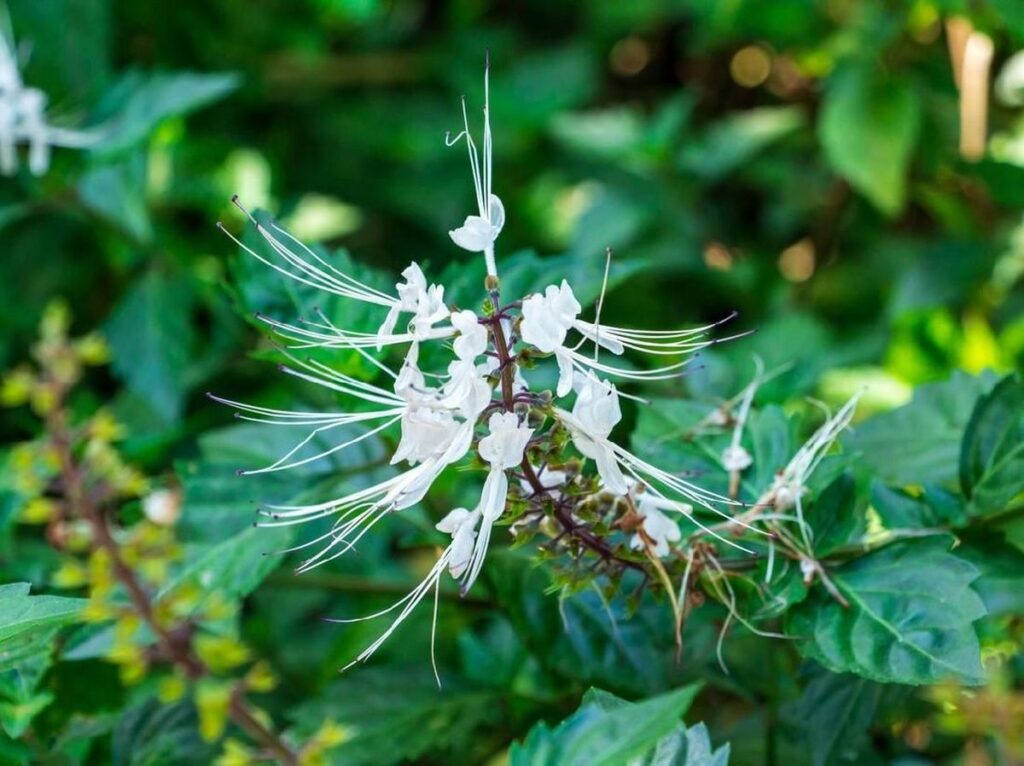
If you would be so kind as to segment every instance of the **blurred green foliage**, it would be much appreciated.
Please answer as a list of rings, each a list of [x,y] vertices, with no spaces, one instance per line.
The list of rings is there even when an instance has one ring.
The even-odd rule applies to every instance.
[[[0,363],[7,369],[0,488],[0,581],[0,627],[0,763],[250,764],[257,756],[225,718],[230,690],[245,687],[293,743],[314,742],[309,763],[599,763],[578,753],[613,753],[618,762],[704,764],[1019,763],[1024,754],[1022,450],[1024,339],[1024,117],[1019,100],[992,98],[985,156],[969,161],[959,154],[959,97],[943,23],[962,15],[994,41],[993,79],[1007,68],[1000,92],[1014,93],[1008,60],[1024,46],[1024,10],[1018,0],[785,0],[479,3],[474,0],[219,0],[178,4],[101,0],[9,0],[10,32],[30,49],[23,78],[48,92],[55,121],[102,130],[102,140],[86,151],[56,149],[48,174],[0,179]],[[551,573],[523,548],[496,551],[473,598],[443,590],[437,644],[444,686],[438,691],[429,667],[429,607],[364,667],[337,674],[377,633],[372,623],[332,626],[320,618],[364,615],[403,595],[433,562],[433,522],[468,491],[456,476],[443,479],[443,497],[362,542],[359,554],[300,578],[274,552],[293,544],[291,529],[253,530],[252,502],[310,497],[385,471],[384,445],[374,441],[282,477],[236,478],[235,469],[269,464],[291,445],[270,428],[236,422],[202,392],[279,405],[329,406],[325,396],[269,371],[274,351],[255,328],[255,311],[295,318],[318,301],[242,255],[214,224],[241,231],[232,193],[353,264],[367,282],[386,287],[411,259],[427,265],[455,303],[477,305],[484,266],[452,245],[445,232],[460,223],[472,194],[463,151],[445,146],[445,132],[459,130],[459,96],[481,103],[483,51],[491,51],[496,190],[510,211],[498,258],[510,295],[568,276],[582,302],[599,291],[606,246],[615,249],[605,317],[622,326],[674,327],[717,319],[735,309],[752,336],[714,350],[692,376],[652,391],[659,405],[629,413],[635,447],[679,470],[708,470],[706,452],[679,438],[712,403],[731,397],[749,380],[754,354],[777,374],[759,392],[750,431],[761,481],[786,461],[816,418],[810,396],[835,406],[866,384],[860,423],[845,439],[841,465],[814,491],[822,544],[838,557],[882,530],[939,529],[957,536],[905,540],[840,567],[834,577],[850,608],[794,577],[782,604],[739,595],[770,626],[814,641],[770,640],[735,626],[716,659],[724,608],[694,610],[677,663],[669,609],[652,598],[607,600],[596,587],[559,602]],[[46,487],[55,474],[39,419],[48,411],[24,366],[52,297],[69,305],[75,337],[102,333],[104,358],[86,359],[68,403],[69,418],[116,432],[85,436],[132,487],[117,514],[127,549],[148,560],[155,605],[198,630],[195,645],[214,677],[187,697],[172,671],[149,668],[146,630],[110,615],[128,603],[86,547],[53,544]],[[171,531],[147,520],[137,496],[169,488],[182,504]],[[326,302],[320,308],[352,325],[373,320]],[[369,376],[358,357],[331,360]],[[891,613],[916,615],[917,622],[893,627]],[[967,693],[949,679],[986,684]]]

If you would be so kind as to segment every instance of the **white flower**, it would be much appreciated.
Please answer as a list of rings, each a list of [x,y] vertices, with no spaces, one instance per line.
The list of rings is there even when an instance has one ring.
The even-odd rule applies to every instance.
[[[559,397],[569,394],[573,384],[573,363],[571,353],[564,347],[568,331],[574,324],[581,308],[567,281],[563,279],[560,286],[549,285],[543,294],[532,295],[523,301],[520,331],[523,340],[545,353],[554,353],[559,367],[559,379],[556,392]]]
[[[452,577],[458,579],[464,574],[471,561],[476,537],[476,526],[480,519],[481,515],[479,511],[475,510],[471,512],[463,508],[457,508],[450,512],[436,526],[437,530],[452,536],[449,560],[449,571]]]
[[[755,503],[756,509],[770,506],[779,513],[795,510],[797,524],[808,552],[813,550],[811,534],[803,515],[802,499],[807,490],[807,482],[833,442],[852,420],[861,394],[857,393],[834,415],[830,416],[801,447],[785,467],[778,472],[772,484]]]
[[[476,364],[470,360],[457,359],[450,363],[448,369],[449,379],[442,388],[441,404],[460,413],[467,420],[475,420],[491,402],[491,388],[486,379],[487,371],[485,366]]]
[[[505,220],[505,214],[503,205],[497,195],[489,194],[487,204],[480,214],[467,216],[462,226],[456,229],[449,231],[449,235],[454,243],[466,250],[473,252],[483,252],[492,248],[503,227]]]
[[[559,397],[567,395],[574,385],[574,370],[601,373],[638,381],[651,381],[675,378],[692,357],[649,370],[629,369],[600,363],[596,348],[603,348],[616,355],[621,355],[628,349],[657,356],[684,356],[707,346],[712,342],[705,337],[718,323],[694,329],[675,331],[656,331],[634,330],[588,322],[579,318],[581,307],[567,281],[563,279],[559,286],[549,285],[542,294],[532,295],[523,300],[520,330],[523,340],[544,353],[554,353],[559,369],[559,378],[556,392]],[[580,342],[570,348],[566,343],[569,329],[575,330],[595,346],[593,358],[579,352]]]
[[[0,173],[10,176],[17,172],[17,144],[27,143],[29,147],[29,169],[35,175],[41,175],[48,170],[51,146],[61,146],[71,148],[82,148],[94,143],[97,136],[85,132],[55,127],[48,124],[46,117],[47,97],[41,90],[24,85],[21,78],[15,53],[0,32]]]
[[[480,440],[479,449],[482,458],[496,468],[508,469],[520,464],[528,441],[534,430],[519,422],[519,416],[512,412],[493,413],[488,422],[489,435]]]
[[[409,407],[403,415],[401,421],[402,436],[398,446],[390,462],[394,464],[406,460],[412,465],[444,452],[458,433],[460,426],[450,411],[434,409],[428,406]]]
[[[764,370],[763,364],[759,357],[754,358],[756,370],[753,380],[744,389],[739,409],[734,426],[730,444],[722,451],[721,462],[724,469],[733,474],[733,482],[737,481],[735,475],[751,466],[754,460],[747,450],[740,443],[745,426],[747,422],[754,397],[761,383]],[[735,491],[738,487],[738,483],[731,492],[735,497]]]
[[[376,335],[376,346],[378,351],[393,337],[399,316],[402,312],[414,314],[411,324],[414,339],[426,339],[434,325],[449,317],[450,313],[443,301],[444,287],[432,284],[428,287],[423,273],[418,264],[412,263],[401,272],[406,282],[395,284],[398,300],[392,304]]]
[[[622,416],[616,386],[587,375],[581,386],[571,414],[574,422],[569,424],[574,444],[583,455],[596,461],[597,470],[605,487],[616,494],[626,494],[628,487],[608,438],[615,425],[620,421]]]
[[[861,393],[857,393],[840,410],[826,420],[798,451],[781,472],[777,475],[770,493],[775,493],[774,502],[778,510],[786,510],[795,506],[799,507],[800,498],[806,490],[806,482],[824,456],[828,448],[849,424],[853,417]]]
[[[483,488],[479,505],[477,509],[481,515],[481,523],[479,535],[476,541],[471,563],[462,586],[464,592],[472,586],[480,572],[487,552],[492,526],[504,510],[508,491],[508,478],[505,471],[520,464],[524,457],[526,446],[533,433],[532,429],[521,423],[515,412],[493,413],[488,422],[489,434],[480,441],[478,447],[481,458],[490,464],[490,469]]]
[[[475,313],[468,310],[451,313],[451,324],[460,334],[455,338],[453,346],[456,356],[461,360],[473,361],[486,350],[488,342],[487,330],[479,321]]]
[[[655,556],[664,557],[670,553],[670,543],[678,542],[681,538],[681,532],[677,524],[658,508],[656,502],[652,502],[648,497],[647,493],[641,493],[637,499],[636,506],[637,513],[643,517],[642,527],[643,531],[653,544]],[[645,542],[639,534],[635,534],[631,540],[631,547],[636,550],[645,548]]]
[[[546,353],[552,353],[564,346],[568,330],[574,326],[577,317],[582,309],[567,281],[563,279],[560,286],[549,285],[542,294],[534,294],[524,300],[522,306],[522,320],[520,330],[523,340]]]
[[[495,520],[499,516],[504,507],[508,486],[505,470],[519,465],[522,461],[526,446],[534,430],[519,422],[519,418],[514,412],[493,413],[488,422],[489,434],[480,440],[479,451],[481,458],[490,464],[490,471],[484,486],[480,507],[485,519]]]

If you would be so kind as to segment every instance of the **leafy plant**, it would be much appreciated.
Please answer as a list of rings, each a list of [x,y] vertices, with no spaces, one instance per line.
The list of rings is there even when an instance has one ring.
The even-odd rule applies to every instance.
[[[8,0],[0,17],[0,364],[0,764],[673,764],[1019,763],[1024,758],[1021,626],[1024,561],[1024,303],[1020,11],[1008,0],[881,2],[482,4],[321,0],[174,7],[104,0]],[[450,335],[418,343],[416,395],[438,389],[472,335],[485,339],[468,375],[495,391],[471,423],[466,455],[437,474],[420,502],[382,515],[348,553],[301,575],[294,571],[340,533],[331,509],[301,528],[271,514],[358,496],[423,464],[390,463],[404,436],[400,421],[372,433],[361,418],[383,405],[344,398],[335,386],[394,395],[410,339],[375,348],[380,324],[413,284],[397,274],[416,261]],[[478,191],[468,182],[462,141],[486,100],[492,125]],[[490,417],[498,412],[531,432],[514,466],[497,470]],[[698,357],[663,380],[637,380],[688,359],[681,344],[653,360],[641,352],[708,326]],[[611,380],[620,412],[595,434],[578,399],[608,399]],[[485,547],[481,523],[462,525],[505,478]],[[235,193],[288,251],[290,261],[229,203]],[[294,272],[302,261],[327,275],[291,281],[244,249]],[[329,379],[335,389],[276,372],[274,363]],[[312,412],[305,431],[259,422]],[[458,530],[468,564],[451,569]],[[280,348],[313,331],[316,348]],[[337,673],[373,645],[367,665]],[[204,392],[251,408],[233,413]],[[334,412],[359,416],[323,429]],[[427,602],[405,614],[410,591]]]

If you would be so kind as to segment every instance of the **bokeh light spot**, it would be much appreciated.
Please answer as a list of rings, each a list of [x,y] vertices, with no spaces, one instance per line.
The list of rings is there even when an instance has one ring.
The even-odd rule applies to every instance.
[[[813,243],[809,238],[804,238],[783,250],[778,261],[779,269],[785,279],[792,282],[803,282],[807,280],[813,275],[816,263],[816,255]]]
[[[757,87],[765,82],[771,74],[772,68],[772,60],[768,51],[763,47],[756,45],[750,45],[741,49],[734,54],[730,63],[730,73],[734,81],[741,86],[749,88]]]
[[[610,52],[610,66],[615,73],[622,76],[632,76],[637,74],[649,64],[651,56],[650,46],[647,41],[635,36],[628,36],[617,42]]]

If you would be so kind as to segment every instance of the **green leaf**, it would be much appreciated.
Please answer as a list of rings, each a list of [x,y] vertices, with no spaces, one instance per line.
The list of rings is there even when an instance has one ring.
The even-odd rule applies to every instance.
[[[140,151],[125,155],[116,161],[92,168],[83,175],[78,184],[78,190],[82,203],[91,210],[110,221],[142,244],[152,240],[152,228],[146,204],[145,192],[147,168],[145,154]]]
[[[712,745],[707,727],[701,722],[688,729],[682,724],[678,725],[675,730],[661,738],[650,753],[630,761],[630,766],[727,766],[730,750],[728,743],[715,750]],[[633,707],[635,704],[604,691],[592,688],[584,695],[583,704],[593,704],[607,711]]]
[[[79,105],[92,99],[108,80],[110,72],[111,14],[110,3],[106,0],[51,0],[41,3],[4,3],[4,17],[9,12],[16,43],[31,47],[32,54],[25,68],[26,83],[58,95],[61,102]]]
[[[981,398],[975,407],[965,433],[960,458],[960,478],[963,492],[969,501],[968,510],[972,515],[981,516],[1002,511],[1017,496],[1024,492],[1024,379],[1016,375],[1005,378],[992,391]]]
[[[699,686],[693,685],[634,704],[611,704],[602,696],[588,695],[578,711],[553,729],[542,723],[534,727],[524,741],[510,748],[509,766],[618,766],[652,751],[664,737],[680,726],[680,720],[699,690]]]
[[[920,485],[929,483],[950,484],[957,479],[957,463],[962,437],[976,400],[994,384],[991,376],[973,377],[958,371],[948,381],[921,386],[915,392],[913,400],[907,405],[871,418],[846,435],[843,440],[849,447],[861,453],[862,459],[883,482],[899,486]]]
[[[204,74],[187,72],[144,74],[140,72],[130,72],[111,88],[101,106],[107,113],[114,112],[109,130],[102,141],[94,147],[94,151],[108,153],[123,150],[143,140],[163,119],[187,114],[222,98],[235,89],[241,81],[237,75],[229,73]]]
[[[806,124],[806,117],[798,106],[762,107],[733,113],[711,127],[701,139],[687,146],[680,157],[680,164],[684,169],[710,181],[717,181],[750,162],[756,155],[774,143],[795,132]]]
[[[114,372],[160,416],[171,422],[180,414],[187,389],[188,368],[193,335],[193,325],[190,321],[190,291],[186,283],[153,270],[144,275],[124,296],[104,326],[104,334],[112,350],[112,365]]]
[[[981,532],[972,532],[965,537],[956,552],[959,556],[971,562],[980,572],[979,577],[972,583],[972,587],[984,601],[989,616],[1011,615],[1024,613],[1024,552],[1007,542],[1001,535]]]
[[[805,517],[814,533],[814,550],[817,556],[825,556],[840,547],[858,538],[866,532],[865,500],[864,493],[858,491],[857,482],[853,476],[847,473],[840,476],[827,486],[805,511]]]
[[[886,215],[893,216],[902,211],[906,201],[908,168],[920,125],[920,104],[917,92],[901,80],[884,78],[869,65],[857,63],[841,67],[829,80],[819,125],[820,138],[827,158],[832,167]]]
[[[87,602],[85,599],[70,598],[46,595],[33,596],[29,594],[30,585],[26,583],[0,585],[0,663],[4,660],[16,640],[39,631],[64,625],[75,621]]]
[[[44,595],[36,596],[29,595],[29,583],[15,583],[0,586],[0,725],[10,737],[20,737],[31,723],[34,717],[53,701],[53,695],[48,692],[36,692],[39,683],[51,663],[53,643],[59,628],[76,621],[87,600]]]
[[[445,677],[443,688],[439,688],[430,669],[399,664],[361,670],[331,684],[318,696],[299,705],[290,712],[299,742],[309,737],[328,719],[350,731],[351,737],[330,752],[331,762],[343,766],[386,766],[417,761],[427,755],[444,756],[430,761],[441,763],[477,763],[486,761],[486,753],[478,750],[480,745],[489,746],[480,730],[484,727],[497,727],[508,723],[508,690],[467,685]]]
[[[712,745],[709,732],[705,724],[699,723],[687,729],[676,731],[662,739],[651,754],[637,762],[637,766],[728,766],[731,746],[727,743],[716,749]]]
[[[267,575],[281,565],[280,551],[289,546],[294,537],[294,527],[279,527],[266,529],[250,528],[216,545],[202,548],[200,554],[189,559],[185,566],[158,594],[158,600],[167,597],[183,587],[194,586],[201,592],[208,594],[215,593],[231,599],[241,599],[253,591]]]
[[[874,480],[871,487],[871,503],[887,529],[906,529],[936,527],[947,525],[960,526],[966,519],[962,497],[933,484],[927,484],[922,487],[920,492],[910,493],[890,487],[879,481]]]
[[[894,544],[830,571],[829,575],[850,606],[844,607],[823,587],[817,587],[808,599],[789,612],[785,631],[800,639],[799,650],[835,672],[853,672],[879,682],[923,684],[952,680],[975,684],[983,682],[979,642],[972,623],[987,614],[984,604],[971,587],[979,572],[972,564],[948,552],[948,540],[930,538]]]
[[[675,660],[671,612],[662,605],[647,600],[635,612],[629,613],[622,599],[606,601],[596,588],[561,598],[551,593],[552,581],[550,572],[530,565],[524,557],[512,551],[502,555],[496,552],[488,558],[487,576],[492,582],[504,612],[511,621],[521,639],[544,666],[545,671],[560,679],[568,679],[583,685],[599,685],[630,696],[657,693],[679,683],[686,672]],[[691,646],[706,638],[695,636],[696,626],[688,626]],[[713,631],[709,643],[714,643]]]
[[[197,763],[213,763],[214,750],[200,739],[193,705],[185,703],[169,705],[160,704],[156,699],[149,699],[127,710],[121,715],[111,740],[113,766],[184,766]]]
[[[812,766],[822,766],[836,762],[852,762],[867,744],[868,730],[874,719],[884,691],[884,686],[854,675],[831,673],[818,668],[798,699],[786,705],[782,715],[799,729],[810,750]]]

